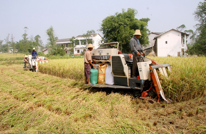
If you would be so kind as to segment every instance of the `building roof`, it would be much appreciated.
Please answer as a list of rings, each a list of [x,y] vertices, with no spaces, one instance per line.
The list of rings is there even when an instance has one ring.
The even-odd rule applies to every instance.
[[[175,29],[171,29],[165,32],[153,32],[149,33],[152,34],[157,35],[153,38],[156,39],[161,36],[171,31],[174,31],[179,32],[186,35],[187,36],[189,36],[189,34],[179,31]],[[152,43],[151,43],[145,47],[143,47],[144,50],[148,49],[154,46],[154,42],[152,40]]]
[[[159,35],[163,33],[161,32],[152,32],[149,34],[154,34]]]
[[[90,34],[89,38],[90,37],[94,37],[98,35],[101,37],[102,36],[98,33],[93,33],[95,34]],[[80,35],[76,36],[76,38],[81,37],[86,37],[83,35]]]
[[[41,51],[44,52],[50,49],[48,48],[45,49]]]
[[[56,42],[56,44],[61,44],[68,43],[72,43],[71,40],[71,38],[65,38],[63,39],[58,39]],[[98,33],[94,33],[96,34],[90,34],[89,38],[90,37],[94,37],[98,35],[102,38],[102,36]],[[80,37],[85,38],[85,36],[83,35],[79,35],[74,38],[82,38]]]
[[[152,32],[147,36],[149,36],[149,40],[150,42],[147,46],[143,46],[141,47],[145,50],[150,48],[154,46],[154,37],[155,37],[161,34],[163,32]]]
[[[171,29],[167,31],[162,33],[155,37],[153,38],[155,39],[171,31],[174,31],[179,32],[186,35],[187,36],[189,36],[189,34],[179,31],[175,29]]]
[[[63,39],[58,39],[56,42],[56,44],[69,43],[71,43],[70,39],[71,41],[71,38],[65,38]]]

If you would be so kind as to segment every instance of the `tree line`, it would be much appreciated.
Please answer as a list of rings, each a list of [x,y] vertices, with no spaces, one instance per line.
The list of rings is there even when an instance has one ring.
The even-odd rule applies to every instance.
[[[134,9],[128,8],[126,12],[123,8],[122,13],[117,13],[114,15],[109,16],[103,19],[100,30],[103,32],[103,38],[104,42],[108,42],[117,41],[120,43],[120,49],[124,52],[130,52],[129,42],[133,34],[136,29],[140,29],[142,35],[140,39],[141,44],[144,45],[149,44],[148,34],[151,33],[147,27],[150,20],[149,18],[144,18],[138,19],[134,17],[138,12]],[[188,48],[187,53],[191,54],[206,55],[206,0],[199,3],[197,9],[194,14],[196,19],[200,22],[196,26],[197,28],[195,32],[192,30],[183,30],[186,28],[184,24],[176,28],[179,30],[189,34],[190,40],[190,44],[187,44]],[[13,42],[13,36],[9,37],[9,35],[5,40],[5,44],[1,45],[0,50],[2,52],[8,52],[9,48],[13,48],[13,52],[27,53],[32,51],[32,47],[40,48],[44,47],[43,46],[40,35],[36,35],[34,38],[28,39],[27,31],[28,27],[24,27],[24,34],[22,35],[23,39],[17,42]],[[51,28],[47,29],[48,41],[49,41],[46,47],[50,49],[50,55],[65,55],[65,50],[61,46],[56,44],[57,38],[54,34],[53,27],[49,27]],[[83,35],[86,37],[95,32],[92,30]],[[74,37],[72,37],[70,42],[75,43]]]
[[[24,33],[22,35],[22,39],[16,42],[14,42],[14,38],[12,34],[10,38],[10,34],[6,37],[5,42],[4,44],[1,44],[0,48],[0,52],[6,52],[4,53],[9,52],[14,53],[18,52],[19,53],[23,53],[27,54],[31,52],[33,48],[34,47],[38,49],[39,47],[39,49],[43,48],[43,46],[40,35],[37,35],[33,38],[32,36],[29,40],[28,36],[27,31],[28,28],[26,27],[24,27]]]

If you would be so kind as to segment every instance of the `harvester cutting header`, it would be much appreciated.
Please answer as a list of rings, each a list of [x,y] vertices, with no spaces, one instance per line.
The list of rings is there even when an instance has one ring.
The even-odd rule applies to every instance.
[[[158,65],[157,63],[150,59],[146,58],[139,41],[141,34],[140,30],[136,30],[133,37],[130,41],[130,45],[132,54],[122,54],[119,50],[119,43],[117,42],[103,43],[99,48],[92,51],[92,44],[88,45],[90,51],[93,63],[88,62],[84,64],[89,64],[95,67],[97,66],[97,69],[90,69],[91,77],[88,81],[87,75],[88,73],[86,68],[85,71],[85,83],[87,82],[89,83],[85,85],[88,86],[99,88],[125,89],[132,89],[138,92],[140,92],[142,97],[147,97],[152,91],[158,98],[158,103],[160,100],[160,96],[164,100],[169,103],[171,101],[166,98],[160,82],[158,74],[160,74],[166,77],[168,76],[167,71],[171,72],[171,65],[167,64]],[[86,57],[89,52],[86,52],[85,55]],[[158,70],[161,73],[157,73]],[[90,80],[91,82],[93,84],[90,84]]]

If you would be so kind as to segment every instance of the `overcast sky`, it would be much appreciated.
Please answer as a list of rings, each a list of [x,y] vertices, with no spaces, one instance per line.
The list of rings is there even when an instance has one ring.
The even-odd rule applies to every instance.
[[[203,2],[205,0],[0,0],[0,40],[5,40],[9,33],[13,35],[14,41],[18,41],[22,39],[22,35],[24,32],[24,27],[27,27],[27,33],[30,38],[40,34],[42,41],[46,45],[48,37],[45,31],[52,26],[55,34],[59,39],[64,38],[68,38],[86,33],[89,30],[94,30],[102,35],[102,32],[100,31],[102,20],[108,16],[113,15],[117,12],[122,12],[122,9],[132,8],[138,11],[136,17],[137,19],[146,18],[150,18],[148,29],[152,32],[163,32],[179,26],[185,24],[187,29],[191,29],[195,30],[195,25],[198,23],[194,17],[194,13],[197,7],[199,2]]]

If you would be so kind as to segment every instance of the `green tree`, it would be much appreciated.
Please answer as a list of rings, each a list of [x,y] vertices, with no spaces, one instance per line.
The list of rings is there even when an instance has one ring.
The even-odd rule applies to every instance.
[[[28,38],[27,29],[29,28],[25,27],[24,28],[24,34],[22,35],[23,39],[18,41],[18,42],[15,43],[15,47],[17,51],[21,53],[30,54],[32,50],[32,48],[34,45],[33,38],[31,37],[30,41]]]
[[[190,42],[192,45],[195,39],[195,35],[196,35],[194,31],[190,29],[189,30],[185,30],[186,28],[185,24],[183,24],[181,25],[175,29],[177,30],[188,34],[190,35],[186,37],[188,38],[189,36]],[[191,44],[186,44],[189,45]]]
[[[49,36],[48,41],[49,39],[49,46],[51,49],[49,53],[52,55],[61,55],[61,56],[65,55],[65,51],[64,48],[63,48],[59,45],[56,44],[56,42],[58,39],[59,38],[55,37],[53,27],[49,27],[51,28],[47,29],[47,35]]]
[[[74,54],[74,50],[75,42],[75,37],[73,36],[70,40],[72,45],[70,49],[68,50],[70,54]]]
[[[10,46],[12,47],[13,51],[11,52],[15,53],[16,49],[16,45],[15,44],[13,35],[11,35],[11,42]]]
[[[11,41],[10,43],[9,38],[10,34],[8,34],[7,38],[5,40],[6,43],[4,48],[3,51],[4,52],[9,52],[9,48]]]
[[[180,25],[180,26],[176,28],[177,30],[182,31],[186,28],[185,24],[184,24]]]
[[[24,34],[22,35],[23,39],[22,42],[23,40],[23,48],[24,48],[23,52],[28,52],[29,47],[28,43],[28,39],[27,35],[28,37],[27,30],[29,28],[25,27],[24,28]]]
[[[65,55],[65,51],[60,45],[56,45],[54,46],[53,46],[49,53],[52,55],[57,55],[64,56]]]
[[[93,33],[94,35],[95,33],[95,31],[93,30],[88,30],[86,34],[82,34],[84,35],[82,36],[86,38],[86,45],[90,44],[88,43],[93,43],[91,39],[89,39]]]
[[[7,53],[8,51],[8,46],[5,44],[4,43],[1,47],[1,52]]]
[[[34,45],[37,49],[38,50],[43,48],[42,43],[42,41],[40,35],[36,35],[34,38],[35,42],[34,41]]]
[[[47,35],[50,37],[48,38],[50,46],[53,47],[56,45],[56,40],[57,42],[58,38],[54,36],[54,31],[52,26],[48,29],[47,30]]]
[[[37,49],[40,45],[40,37],[41,36],[37,35],[34,37],[35,43],[35,47],[37,47]]]
[[[197,27],[197,31],[196,29],[197,35],[194,45],[190,46],[188,50],[188,53],[192,54],[205,55],[206,55],[206,0],[203,1],[205,2],[199,2],[197,9],[195,12],[195,17],[199,22],[200,23],[196,25]]]
[[[3,40],[0,40],[0,52],[2,52],[2,46]]]
[[[139,20],[147,23],[151,20],[148,18],[143,18]]]
[[[132,38],[134,33],[136,29],[140,29],[142,35],[140,39],[141,44],[145,46],[145,45],[149,43],[148,37],[148,33],[149,31],[147,28],[147,24],[150,19],[148,18],[143,18],[139,20],[136,18],[135,17],[136,13],[137,15],[137,11],[134,9],[128,8],[126,12],[123,8],[122,13],[117,13],[114,15],[106,17],[102,22],[101,29],[103,32],[105,42],[107,42],[118,41],[120,44],[120,49],[124,52],[131,52],[129,43],[131,38]]]

